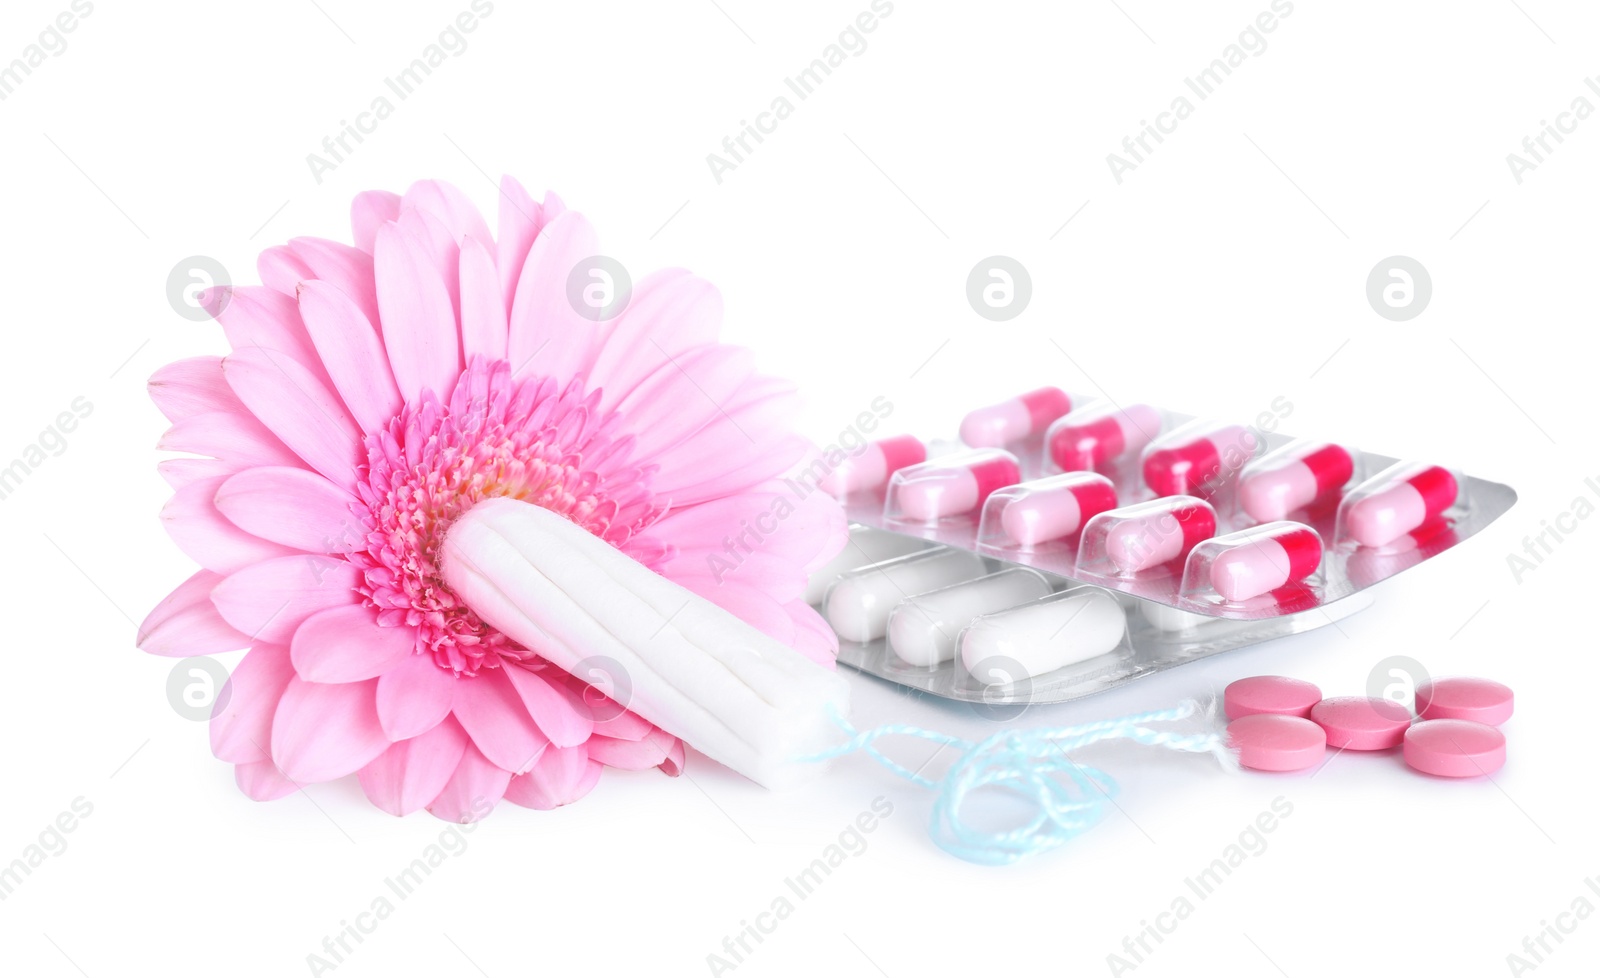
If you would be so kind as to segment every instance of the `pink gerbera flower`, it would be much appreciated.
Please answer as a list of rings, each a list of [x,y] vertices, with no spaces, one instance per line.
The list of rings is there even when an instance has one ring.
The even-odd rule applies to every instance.
[[[590,224],[551,195],[540,205],[509,177],[501,185],[498,237],[457,188],[421,181],[403,195],[363,192],[352,205],[355,246],[306,237],[263,252],[258,265],[265,286],[229,288],[208,296],[233,352],[170,363],[150,379],[151,396],[172,424],[159,447],[200,457],[168,459],[159,469],[177,491],[162,516],[176,543],[203,567],[153,610],[141,629],[140,647],[157,655],[188,656],[247,649],[211,722],[211,746],[249,797],[265,800],[355,772],[372,803],[399,816],[423,807],[450,821],[478,818],[502,797],[531,808],[554,808],[587,794],[605,767],[680,771],[683,744],[489,626],[442,583],[437,550],[452,520],[484,497],[514,496],[557,512],[650,567],[831,668],[837,643],[802,595],[806,575],[843,545],[843,514],[822,492],[796,499],[780,480],[814,449],[788,429],[795,407],[792,388],[755,373],[748,352],[717,343],[722,304],[714,287],[678,269],[642,278],[621,314],[599,323],[568,301],[569,274],[598,250]],[[777,510],[785,519],[755,547],[747,527]]]

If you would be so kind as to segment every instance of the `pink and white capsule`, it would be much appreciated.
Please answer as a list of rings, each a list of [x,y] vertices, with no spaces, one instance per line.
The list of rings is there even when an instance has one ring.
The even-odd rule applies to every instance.
[[[848,456],[819,480],[818,485],[825,493],[841,499],[854,492],[881,489],[893,474],[903,468],[924,462],[927,456],[926,447],[920,440],[910,435],[901,435],[868,443],[859,453]]]
[[[972,410],[962,421],[959,432],[961,441],[974,448],[999,447],[1027,438],[1031,434],[1044,432],[1052,422],[1071,411],[1071,400],[1068,394],[1055,387],[1043,387],[996,404]]]
[[[1373,480],[1374,492],[1361,493],[1346,504],[1343,523],[1347,535],[1357,543],[1367,547],[1383,547],[1435,520],[1455,503],[1459,489],[1457,480],[1449,470],[1439,466],[1404,466],[1386,471]]]
[[[1319,568],[1323,551],[1321,539],[1315,531],[1300,523],[1281,521],[1217,538],[1216,544],[1238,544],[1221,551],[1212,561],[1210,575],[1212,586],[1226,600],[1235,602],[1248,600],[1306,579]]]
[[[1006,502],[1000,514],[1000,525],[1006,536],[1018,546],[1029,547],[1068,537],[1078,532],[1093,517],[1118,506],[1115,486],[1108,478],[1092,472],[1070,472],[1029,483],[1023,491]]]
[[[1253,431],[1240,425],[1194,422],[1149,446],[1142,460],[1143,473],[1146,483],[1158,496],[1206,494],[1247,463],[1259,445],[1259,440]]]
[[[1020,482],[1020,467],[1014,455],[999,449],[984,449],[952,455],[901,470],[895,478],[892,506],[897,505],[899,517],[922,522],[934,522],[942,518],[967,514],[977,510],[994,490]]]
[[[1266,456],[1245,469],[1239,487],[1240,504],[1252,520],[1263,523],[1285,519],[1290,514],[1333,496],[1350,480],[1355,467],[1349,451],[1336,444],[1309,441],[1294,443]]]
[[[1124,408],[1107,403],[1088,406],[1071,412],[1052,425],[1047,438],[1047,450],[1052,461],[1064,471],[1092,471],[1129,454],[1140,451],[1159,433],[1162,423],[1161,412],[1148,404],[1134,404]]]
[[[1214,536],[1217,526],[1216,513],[1208,503],[1190,496],[1172,496],[1141,505],[1104,515],[1110,519],[1122,512],[1129,514],[1109,527],[1104,542],[1105,554],[1123,574],[1138,573],[1184,557],[1199,543]]]

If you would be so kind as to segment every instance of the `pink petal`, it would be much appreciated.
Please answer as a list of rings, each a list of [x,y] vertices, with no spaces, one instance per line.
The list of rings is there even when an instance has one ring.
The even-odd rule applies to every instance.
[[[214,755],[221,760],[239,764],[251,764],[268,760],[273,716],[288,684],[294,674],[288,650],[280,645],[258,643],[239,661],[224,687],[226,696],[219,695],[210,723],[210,743]]]
[[[433,270],[449,298],[451,308],[454,313],[459,343],[459,318],[460,302],[459,283],[460,247],[458,239],[436,218],[425,211],[405,206],[397,223],[401,231],[421,244],[424,264]]]
[[[213,589],[211,597],[221,615],[231,626],[255,639],[288,644],[299,625],[317,611],[357,601],[355,589],[362,579],[359,569],[346,561],[318,555],[307,554],[273,559],[242,569],[230,575]]]
[[[636,457],[655,458],[706,426],[716,424],[722,435],[722,442],[737,450],[741,441],[754,448],[754,433],[742,433],[725,419],[722,408],[754,374],[754,356],[742,348],[714,345],[695,348],[670,359],[657,353],[658,368],[620,401],[616,409],[632,422],[626,429],[637,438]],[[672,405],[672,411],[661,411],[658,405]]]
[[[157,449],[211,456],[240,466],[265,465],[281,465],[302,466],[303,462],[264,425],[248,412],[216,411],[186,417],[169,428],[157,444]]]
[[[433,180],[422,180],[411,185],[402,200],[402,207],[414,207],[431,215],[448,229],[455,241],[461,241],[464,237],[473,240],[486,249],[494,247],[494,241],[486,223],[477,209],[461,191],[449,183]]]
[[[469,238],[463,243],[460,254],[460,273],[462,334],[463,351],[469,360],[476,355],[503,360],[507,354],[507,314],[498,281],[498,275],[491,253],[474,239]]]
[[[599,780],[603,767],[600,763],[590,760],[583,746],[565,748],[553,747],[545,752],[533,769],[526,774],[512,778],[505,793],[506,800],[521,806],[538,810],[552,810],[576,801],[588,793]]]
[[[366,549],[365,526],[352,512],[355,497],[317,473],[303,469],[283,467],[253,467],[225,479],[215,493],[215,508],[240,530],[295,550],[319,553],[348,553]]]
[[[334,286],[321,282],[306,282],[299,293],[299,307],[307,329],[338,392],[363,431],[370,432],[381,430],[401,409],[402,400],[377,329],[353,300]]]
[[[508,358],[514,369],[520,372],[525,364],[531,375],[550,376],[560,388],[574,375],[589,368],[603,325],[578,314],[568,298],[567,279],[579,262],[598,254],[598,238],[586,219],[578,212],[567,212],[553,220],[540,232],[530,251],[517,288],[510,315]]]
[[[439,724],[431,730],[417,737],[395,743],[360,771],[359,780],[366,795],[378,808],[397,816],[402,816],[421,809],[440,795],[459,766],[469,745],[466,734],[459,725],[452,721]]]
[[[436,665],[429,654],[417,654],[403,661],[379,678],[377,690],[377,710],[386,735],[393,742],[415,737],[434,728],[450,714],[458,684],[474,680],[457,680],[453,673]]]
[[[223,377],[220,357],[206,356],[176,361],[159,368],[148,382],[149,395],[160,411],[173,423],[195,415],[216,411],[244,412],[244,408]]]
[[[504,670],[538,728],[555,747],[570,747],[582,744],[593,733],[594,725],[588,712],[569,700],[565,691],[549,684],[528,669],[514,665],[507,665]]]
[[[401,197],[391,192],[383,191],[367,191],[357,195],[352,202],[351,215],[353,237],[356,247],[370,253],[374,251],[377,233],[384,224],[398,219],[401,208]]]
[[[740,492],[793,471],[797,462],[816,449],[807,439],[795,435],[770,436],[754,444],[740,435],[731,434],[719,440],[700,439],[692,443],[693,452],[681,446],[672,453],[670,471],[658,471],[652,485],[653,491],[683,506],[691,506],[712,499]]]
[[[243,466],[239,464],[210,458],[176,458],[163,460],[157,464],[157,471],[170,487],[176,490],[197,482],[209,479],[223,479],[240,471]]]
[[[272,719],[271,734],[271,756],[285,776],[301,784],[329,781],[360,770],[390,746],[379,725],[374,704],[376,681],[333,685],[314,683],[291,677]]]
[[[295,554],[293,549],[252,535],[228,520],[214,505],[214,498],[226,476],[190,483],[177,491],[163,508],[160,515],[164,529],[182,551],[206,569],[226,575],[261,561]]]
[[[361,431],[338,397],[304,366],[282,353],[262,347],[238,350],[223,360],[223,368],[229,384],[254,415],[310,466],[341,485],[354,484],[356,466],[364,457]]]
[[[309,267],[286,246],[274,246],[261,252],[257,260],[257,269],[263,283],[273,289],[286,295],[293,296],[299,283],[316,277]]]
[[[795,624],[795,635],[787,642],[791,647],[813,661],[830,670],[836,669],[836,659],[839,647],[837,635],[822,616],[801,598],[785,603],[784,607]]]
[[[347,604],[320,611],[306,619],[295,631],[291,644],[291,654],[294,667],[300,678],[312,683],[352,683],[379,677],[415,654],[416,630],[410,626],[380,627],[372,610],[361,605]]]
[[[657,729],[641,741],[626,741],[596,736],[587,743],[586,748],[591,758],[607,766],[628,770],[646,770],[659,766],[670,759],[674,739]]]
[[[613,332],[597,356],[589,375],[590,387],[603,389],[602,409],[611,410],[641,382],[658,369],[667,356],[676,357],[690,349],[716,342],[723,315],[722,297],[713,285],[681,269],[668,269],[652,273],[636,284],[631,302],[617,320]]]
[[[158,655],[184,657],[232,651],[249,645],[249,637],[228,625],[211,602],[210,593],[223,579],[221,575],[202,569],[187,579],[153,609],[140,626],[136,645],[143,651]]]
[[[370,253],[342,243],[314,237],[300,237],[292,240],[290,246],[294,253],[311,270],[310,278],[334,288],[351,301],[369,322],[375,322],[378,312],[374,278],[374,262]]]
[[[529,769],[548,746],[549,740],[534,723],[525,705],[502,668],[479,671],[477,676],[457,682],[452,713],[461,723],[477,746],[490,761],[510,772],[520,773]]]
[[[255,763],[240,764],[235,767],[236,784],[245,795],[255,801],[271,801],[279,799],[300,790],[300,786],[283,776],[271,761],[267,760]]]
[[[524,188],[513,177],[505,176],[501,182],[499,205],[496,262],[501,280],[504,305],[508,309],[512,306],[518,281],[524,268],[527,256],[538,234],[545,224],[555,214],[550,214],[529,196]],[[560,202],[551,195],[546,202],[554,200],[559,210]]]
[[[667,758],[657,767],[670,777],[678,777],[683,771],[686,764],[686,753],[683,741],[673,737],[673,746],[669,749]]]
[[[312,365],[318,363],[315,351],[300,319],[295,298],[263,286],[233,287],[217,318],[222,325],[230,345],[236,351],[252,347],[263,347],[282,353],[304,365]]]
[[[448,398],[461,369],[456,314],[445,286],[431,266],[423,244],[397,225],[389,224],[379,230],[375,255],[382,336],[401,396],[414,400],[425,389],[430,389],[442,399]]]
[[[444,820],[464,824],[474,822],[486,817],[503,796],[512,774],[490,762],[473,744],[468,744],[462,758],[450,780],[439,794],[426,808],[430,813]]]

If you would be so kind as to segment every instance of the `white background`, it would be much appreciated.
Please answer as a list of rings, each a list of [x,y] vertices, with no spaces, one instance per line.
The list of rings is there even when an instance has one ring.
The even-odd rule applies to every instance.
[[[1146,975],[1504,974],[1523,939],[1571,908],[1600,864],[1593,828],[1596,660],[1591,622],[1600,526],[1585,523],[1518,584],[1506,556],[1594,491],[1595,213],[1600,121],[1588,119],[1518,185],[1505,157],[1581,94],[1600,64],[1593,5],[1537,0],[1426,4],[1296,2],[1269,41],[1119,186],[1105,160],[1267,7],[1267,1],[897,4],[854,56],[719,185],[705,160],[868,6],[867,0],[770,5],[743,0],[521,5],[502,0],[454,56],[319,185],[304,161],[467,6],[466,1],[122,4],[105,1],[0,105],[3,359],[0,462],[18,456],[79,395],[94,412],[1,506],[7,645],[0,727],[0,861],[10,861],[80,795],[94,811],[0,907],[7,974],[291,975],[447,827],[422,813],[399,821],[369,806],[352,778],[266,805],[245,800],[208,748],[204,726],[175,716],[163,691],[171,663],[134,650],[134,623],[191,570],[155,518],[168,491],[154,471],[161,421],[143,381],[162,362],[224,349],[217,327],[178,318],[163,295],[168,271],[186,255],[216,256],[239,282],[254,282],[254,252],[297,234],[345,238],[350,197],[429,176],[453,180],[491,212],[500,172],[557,192],[596,222],[608,251],[638,271],[683,264],[719,284],[728,299],[726,334],[809,392],[808,430],[826,442],[879,394],[893,401],[895,429],[947,435],[967,408],[1042,384],[1247,420],[1281,394],[1295,406],[1283,430],[1451,464],[1517,487],[1522,501],[1481,537],[1381,587],[1377,606],[1334,628],[1229,654],[1024,721],[1069,722],[1165,705],[1259,672],[1282,672],[1357,694],[1380,659],[1404,653],[1439,673],[1487,674],[1517,689],[1508,766],[1493,781],[1447,782],[1410,775],[1396,756],[1340,755],[1316,776],[1224,775],[1203,757],[1097,754],[1122,782],[1121,811],[1064,850],[1009,869],[976,867],[944,855],[924,832],[931,796],[853,758],[816,787],[776,797],[694,756],[686,778],[613,773],[583,802],[550,814],[504,806],[333,973],[340,975],[710,974],[707,960],[880,794],[894,813],[732,973],[743,975],[1111,974],[1107,960],[1280,795],[1293,809],[1255,854],[1131,973]],[[1007,324],[979,319],[963,296],[968,270],[991,254],[1014,256],[1032,272],[1032,303]],[[1399,253],[1431,270],[1432,303],[1409,323],[1380,319],[1364,298],[1368,270]],[[991,726],[854,675],[858,723],[904,721],[972,734]],[[0,65],[21,53],[68,3],[8,0],[0,14]],[[1600,957],[1600,918],[1579,919],[1536,974],[1593,974]]]

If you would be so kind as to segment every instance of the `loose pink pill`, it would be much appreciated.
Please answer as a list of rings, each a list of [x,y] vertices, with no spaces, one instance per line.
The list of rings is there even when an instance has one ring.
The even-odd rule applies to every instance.
[[[1443,777],[1461,778],[1488,775],[1500,769],[1506,761],[1506,741],[1504,735],[1494,727],[1468,720],[1439,719],[1422,721],[1412,725],[1404,734],[1403,756],[1407,764],[1417,771]]]
[[[1328,747],[1355,750],[1381,750],[1400,746],[1412,718],[1405,708],[1389,699],[1357,696],[1344,696],[1324,699],[1311,708],[1309,717],[1326,731]]]
[[[1240,765],[1254,770],[1278,772],[1303,770],[1317,765],[1325,755],[1327,737],[1322,727],[1302,717],[1273,714],[1254,714],[1239,718],[1228,724],[1226,734],[1230,745],[1238,750]]]
[[[1491,680],[1469,677],[1446,677],[1427,680],[1418,684],[1415,696],[1417,713],[1424,720],[1446,719],[1467,720],[1496,727],[1509,719],[1513,711],[1513,692],[1509,687]]]
[[[1258,676],[1238,680],[1228,685],[1224,692],[1224,713],[1232,721],[1246,716],[1262,714],[1283,715],[1308,718],[1312,707],[1322,700],[1322,693],[1315,684],[1283,676]]]

